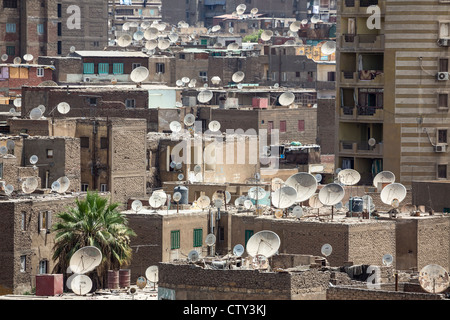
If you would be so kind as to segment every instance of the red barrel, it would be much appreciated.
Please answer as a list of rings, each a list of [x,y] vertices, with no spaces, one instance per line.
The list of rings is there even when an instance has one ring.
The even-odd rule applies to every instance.
[[[126,288],[130,287],[130,269],[120,269],[119,272],[119,284],[120,288]]]
[[[119,289],[119,271],[109,270],[108,271],[108,288],[111,289]]]

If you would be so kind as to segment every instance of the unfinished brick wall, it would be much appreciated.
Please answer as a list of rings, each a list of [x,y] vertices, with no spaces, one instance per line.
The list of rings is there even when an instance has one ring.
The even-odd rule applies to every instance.
[[[417,268],[419,270],[429,264],[437,264],[448,270],[450,269],[450,216],[445,217],[427,218],[418,220],[417,233]]]
[[[441,300],[444,298],[440,295],[438,295],[423,293],[399,292],[394,291],[378,290],[372,290],[360,288],[356,288],[344,287],[337,286],[335,287],[329,287],[326,292],[326,299],[329,300]]]

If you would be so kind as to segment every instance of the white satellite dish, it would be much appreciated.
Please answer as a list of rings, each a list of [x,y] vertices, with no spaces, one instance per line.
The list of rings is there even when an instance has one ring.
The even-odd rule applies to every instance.
[[[239,83],[237,86],[238,89],[241,90],[243,89],[243,84]]]
[[[263,230],[251,236],[247,243],[246,248],[247,253],[252,257],[254,257],[257,255],[264,255],[267,259],[271,257],[277,253],[281,243],[279,236],[275,232],[267,230]]]
[[[13,64],[21,64],[22,60],[20,57],[15,57],[13,60]]]
[[[249,189],[248,193],[248,197],[251,199],[255,200],[259,199],[263,199],[266,195],[266,191],[261,187],[253,187]]]
[[[233,255],[237,256],[238,257],[242,256],[245,250],[244,246],[240,244],[238,244],[234,246],[233,251]]]
[[[311,23],[315,23],[314,24],[319,22],[320,21],[320,17],[317,15],[313,15],[310,20],[311,20]]]
[[[144,38],[147,40],[154,40],[158,38],[159,31],[158,29],[154,27],[151,27],[147,29],[146,30],[144,33]]]
[[[99,266],[102,260],[102,253],[97,247],[93,246],[86,246],[79,249],[74,253],[70,259],[69,265],[72,271],[77,274],[84,274],[94,270],[98,266]]]
[[[392,265],[393,261],[393,256],[390,254],[386,254],[382,257],[382,261],[383,265],[388,266]]]
[[[295,100],[295,95],[291,92],[284,92],[284,93],[280,95],[278,99],[279,103],[283,106],[288,106],[292,104]]]
[[[3,54],[1,57],[1,60],[4,62],[6,62],[8,59],[9,58],[7,54]]]
[[[228,30],[229,33],[232,34],[234,33],[234,28],[232,27],[231,26]]]
[[[8,148],[6,146],[2,146],[1,148],[0,146],[0,155],[6,155],[8,152]]]
[[[173,33],[173,32],[169,34],[168,37],[170,40],[170,41],[174,43],[179,39],[179,35],[177,33]]]
[[[66,102],[61,102],[57,105],[57,109],[59,113],[63,114],[67,114],[70,110],[70,105]]]
[[[77,274],[72,280],[70,283],[71,290],[76,294],[79,295],[85,295],[90,292],[91,289],[93,284],[91,279],[87,276],[83,274]]]
[[[22,190],[25,194],[29,194],[33,193],[36,189],[38,185],[38,181],[37,178],[33,177],[28,177],[30,178],[26,178],[22,183]]]
[[[308,19],[303,19],[301,22],[302,25],[304,25],[308,24]]]
[[[279,88],[279,83],[275,83],[273,87],[275,88]]]
[[[371,137],[368,141],[369,146],[373,147],[374,146],[376,145],[376,139],[372,138]]]
[[[136,31],[133,35],[133,39],[136,41],[139,41],[143,39],[144,37],[144,32],[140,31]]]
[[[323,207],[323,203],[320,200],[318,196],[318,193],[314,193],[309,199],[309,206],[312,208],[318,209],[322,207]]]
[[[390,171],[382,171],[376,175],[373,181],[373,185],[374,187],[378,187],[378,184],[381,183],[388,183],[386,184],[394,183],[395,181],[395,174]]]
[[[16,109],[15,108],[11,108],[9,111],[10,114],[14,114],[16,111]]]
[[[72,290],[71,287],[72,280],[77,276],[79,275],[77,274],[72,274],[72,275],[68,277],[66,281],[66,285],[69,290]],[[69,270],[71,269],[69,268],[68,268]],[[72,273],[71,270],[70,273]]]
[[[201,209],[205,209],[206,208],[210,205],[211,201],[209,197],[205,195],[201,196],[197,199],[197,204]]]
[[[208,246],[213,246],[216,242],[216,236],[213,234],[211,233],[207,235],[205,239],[205,244]]]
[[[239,71],[235,72],[232,76],[232,81],[236,83],[238,83],[242,81],[245,77],[245,73],[241,71]]]
[[[42,114],[46,113],[45,112],[46,108],[44,105],[39,105],[37,108],[41,110]]]
[[[179,202],[182,198],[182,194],[179,192],[175,192],[173,195],[173,199],[175,202]]]
[[[343,199],[345,195],[345,191],[343,187],[341,185],[334,183],[330,183],[325,186],[319,191],[318,196],[319,199],[322,204],[332,206],[338,203]]]
[[[227,45],[227,50],[231,51],[236,50],[240,49],[239,48],[239,44],[235,42],[231,43]]]
[[[180,87],[184,86],[184,82],[183,81],[179,79],[179,80],[176,81],[176,85],[179,87]]]
[[[148,50],[154,50],[158,45],[158,41],[153,39],[154,40],[150,40],[145,43],[145,48]]]
[[[304,214],[303,210],[301,206],[295,206],[292,211],[292,215],[297,218],[300,218]]]
[[[253,202],[251,200],[247,199],[243,201],[243,205],[245,209],[250,210],[253,206]]]
[[[361,176],[358,171],[357,171],[353,169],[343,169],[345,170],[341,170],[338,174],[338,179],[343,185],[352,186],[350,185],[355,185],[360,181],[361,177]]]
[[[250,12],[252,15],[256,15],[258,12],[259,11],[258,8],[252,8]]]
[[[221,127],[221,124],[217,121],[214,120],[209,123],[208,127],[210,131],[215,132],[219,131]]]
[[[160,22],[154,25],[158,31],[164,31],[166,29],[167,25],[163,22]]]
[[[34,165],[35,164],[38,162],[38,157],[36,155],[32,155],[29,160],[30,163]]]
[[[181,122],[176,121],[172,121],[169,126],[169,127],[171,131],[176,133],[181,131],[182,127],[180,123]]]
[[[214,85],[216,85],[220,84],[221,80],[221,78],[217,76],[213,76],[211,79],[211,83]]]
[[[177,178],[180,182],[181,181],[184,179],[184,174],[180,174],[182,173],[178,174]]]
[[[23,57],[23,59],[27,62],[33,61],[34,57],[33,55],[29,54],[25,54]]]
[[[197,97],[198,101],[201,103],[206,103],[210,101],[213,97],[213,92],[209,90],[202,90],[204,91],[200,91]]]
[[[323,255],[327,257],[332,253],[332,246],[329,244],[324,244],[321,249],[322,256]]]
[[[144,81],[148,78],[149,74],[149,70],[145,67],[141,66],[134,69],[133,70],[130,74],[130,78],[133,82],[138,83],[140,83]]]
[[[169,48],[171,44],[170,40],[166,39],[159,39],[157,45],[160,50],[165,50]]]
[[[61,177],[56,180],[60,183],[60,186],[59,193],[65,193],[68,189],[70,185],[70,180],[65,176]]]
[[[139,200],[134,200],[131,205],[131,209],[136,212],[140,211],[143,207],[142,202]]]
[[[241,4],[236,7],[236,11],[237,15],[241,15],[244,14],[244,13],[246,9],[246,5],[245,4]]]
[[[386,204],[388,205],[392,205],[393,201],[397,200],[399,204],[400,202],[404,200],[407,194],[407,190],[406,190],[405,186],[399,183],[392,183],[383,188],[383,189],[380,194],[381,201]]]
[[[121,47],[126,47],[130,45],[132,43],[133,39],[130,34],[125,34],[121,36],[117,39],[117,44]]]
[[[188,260],[192,262],[196,262],[199,258],[199,253],[195,250],[191,250],[188,254]]]
[[[439,265],[435,264],[429,264],[421,269],[419,273],[419,282],[422,288],[427,292],[435,294],[440,293],[446,290],[449,286],[449,276],[448,272],[444,268]]]
[[[272,204],[277,208],[283,209],[289,207],[295,203],[298,195],[296,189],[292,187],[288,186],[284,186],[272,193]]]
[[[195,121],[195,115],[193,114],[187,114],[184,118],[184,123],[186,126],[190,126],[194,125]]]
[[[146,275],[147,280],[153,283],[157,283],[159,279],[159,277],[158,266],[154,265],[148,267],[145,272],[145,277]]]
[[[5,187],[5,191],[6,195],[9,195],[7,196],[11,195],[14,190],[14,187],[12,185],[8,184]]]
[[[291,23],[289,29],[293,32],[297,32],[301,27],[301,22],[299,21],[295,21]]]
[[[321,46],[321,50],[322,54],[326,55],[330,55],[334,53],[336,50],[336,42],[334,41],[327,41]]]
[[[184,77],[180,80],[185,84],[186,84],[190,82],[190,79],[188,77]]]
[[[61,187],[60,183],[58,181],[54,181],[51,186],[51,190],[54,192],[59,192],[59,191]]]
[[[165,199],[160,196],[160,194],[154,192],[149,199],[149,205],[153,208],[155,209],[160,207],[165,203]]]
[[[302,202],[308,200],[315,192],[317,188],[318,184],[316,178],[312,174],[304,172],[300,172],[291,176],[286,180],[285,184],[295,189],[297,193],[297,197],[296,202]]]
[[[267,30],[263,31],[261,35],[261,39],[264,41],[269,41],[273,36],[274,35],[272,31],[270,30]]]
[[[41,118],[43,114],[42,115],[42,110],[38,108],[33,108],[30,112],[30,119],[35,120],[37,120]]]
[[[211,32],[216,32],[220,30],[221,30],[221,26],[220,25],[216,25],[211,28]]]

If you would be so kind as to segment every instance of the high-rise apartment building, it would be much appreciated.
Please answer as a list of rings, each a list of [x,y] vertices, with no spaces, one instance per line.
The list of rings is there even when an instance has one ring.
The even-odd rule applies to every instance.
[[[448,111],[449,103],[450,83],[448,79],[450,51],[450,18],[450,0],[427,0],[410,2],[399,0],[340,0],[338,4],[337,37],[337,72],[336,117],[337,121],[336,158],[336,167],[357,169],[361,174],[363,182],[370,184],[375,174],[382,170],[389,170],[395,174],[397,182],[410,186],[412,181],[424,180],[447,179],[450,173],[448,148],[450,124]]]

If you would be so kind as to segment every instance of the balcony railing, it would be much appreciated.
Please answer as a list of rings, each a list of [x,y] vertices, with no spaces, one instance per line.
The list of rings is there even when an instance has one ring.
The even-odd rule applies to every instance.
[[[381,157],[383,154],[383,143],[377,143],[373,146],[370,146],[367,141],[349,141],[341,140],[339,144],[339,153],[343,155],[364,156],[370,156]]]
[[[358,120],[367,122],[368,121],[382,121],[384,117],[384,111],[382,107],[357,106],[356,107],[352,106],[341,106],[340,115],[340,120]]]
[[[370,6],[375,5],[381,8],[381,14],[385,14],[385,1],[383,0],[344,0],[342,3],[342,13],[352,13],[352,14],[356,13],[367,14],[367,8]]]
[[[384,84],[384,75],[383,71],[379,70],[363,70],[358,72],[354,71],[342,71],[341,74],[340,82],[346,84],[356,84],[359,82],[362,84],[380,85]]]
[[[385,38],[383,34],[360,34],[356,35],[352,34],[343,34],[341,37],[341,49],[355,49],[380,50],[384,49],[384,40]]]

